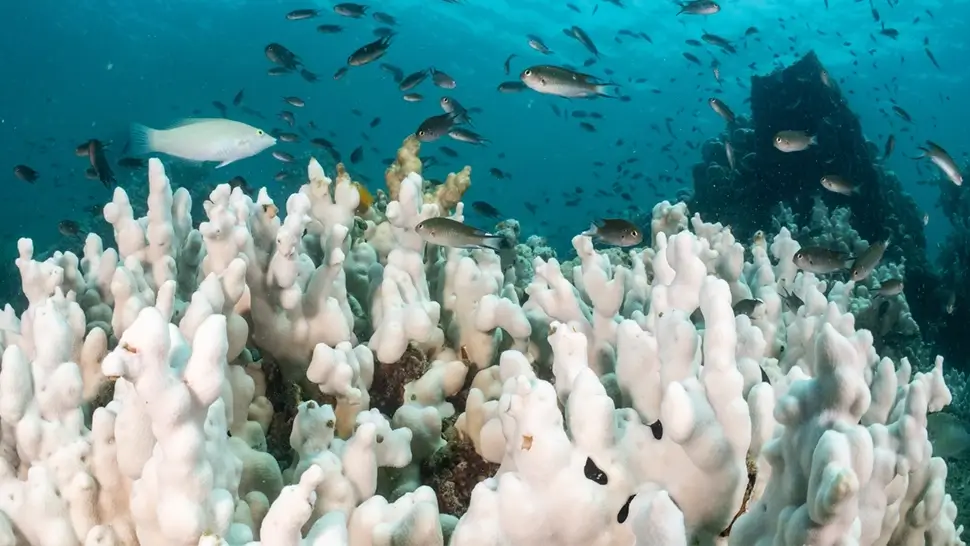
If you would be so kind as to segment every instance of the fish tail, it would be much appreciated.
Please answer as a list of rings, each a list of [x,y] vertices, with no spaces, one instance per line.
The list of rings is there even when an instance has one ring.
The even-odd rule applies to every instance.
[[[591,223],[589,229],[581,233],[581,235],[586,236],[594,237],[598,235],[598,228],[596,224],[597,223]]]
[[[617,96],[608,92],[608,88],[619,88],[621,85],[613,82],[608,82],[604,83],[595,85],[595,91],[597,95],[608,98],[618,98]]]
[[[133,123],[130,129],[130,136],[129,141],[131,152],[135,155],[140,155],[150,153],[157,151],[155,147],[157,135],[160,131],[141,124]]]
[[[507,238],[503,236],[490,236],[483,239],[480,244],[481,247],[492,249],[498,252],[512,248],[512,246]]]
[[[817,135],[813,135],[810,137],[809,144],[812,145],[816,145],[818,144]]]

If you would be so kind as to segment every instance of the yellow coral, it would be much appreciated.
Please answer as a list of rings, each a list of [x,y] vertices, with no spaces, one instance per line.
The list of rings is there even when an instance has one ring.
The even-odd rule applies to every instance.
[[[453,210],[461,200],[463,194],[467,191],[471,184],[470,176],[472,170],[470,166],[466,166],[459,173],[449,173],[444,183],[435,187],[433,193],[426,193],[423,200],[427,203],[436,203],[443,214]]]
[[[411,134],[403,141],[402,146],[398,149],[395,160],[385,171],[385,180],[390,197],[393,201],[397,199],[401,181],[409,174],[413,172],[418,174],[422,174],[422,163],[417,153],[420,151],[421,142],[416,136]]]

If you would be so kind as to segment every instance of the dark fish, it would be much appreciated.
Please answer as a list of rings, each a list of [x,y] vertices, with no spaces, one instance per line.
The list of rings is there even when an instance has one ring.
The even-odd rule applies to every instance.
[[[486,217],[491,218],[497,218],[501,216],[501,212],[496,208],[492,205],[484,201],[476,201],[471,204],[473,210]]]
[[[883,157],[883,161],[889,158],[893,152],[895,147],[895,139],[894,135],[890,134],[887,139],[885,144]]]
[[[382,24],[390,26],[395,26],[398,24],[395,18],[389,14],[382,12],[375,12],[371,15],[373,19]]]
[[[378,126],[381,122],[381,118],[380,117],[376,117],[372,119],[372,120],[369,124],[369,128],[374,128]]]
[[[753,298],[749,299],[745,299],[740,301],[733,306],[734,316],[745,315],[753,319],[758,308],[764,305],[764,301],[757,298]]]
[[[404,76],[403,71],[399,68],[393,65],[386,63],[382,63],[380,66],[381,70],[387,72],[391,74],[393,79],[396,83],[400,83]]]
[[[79,235],[81,228],[77,221],[69,220],[61,220],[58,224],[58,230],[63,236],[68,237],[74,237]]]
[[[462,106],[459,102],[451,97],[445,96],[439,100],[439,104],[445,113],[454,114],[456,124],[466,124],[473,125],[472,120],[468,114],[468,110]]]
[[[574,26],[569,29],[564,29],[564,33],[580,42],[587,50],[595,56],[599,58],[599,53],[597,48],[586,32],[578,26]]]
[[[240,89],[234,97],[232,103],[235,106],[239,106],[242,102],[244,98],[244,89]]]
[[[97,174],[97,177],[105,187],[110,188],[115,181],[114,174],[105,156],[104,147],[100,141],[96,139],[91,139],[88,143],[88,155],[91,166]]]
[[[694,55],[688,52],[683,52],[683,57],[689,61],[698,65],[702,65],[701,61]]]
[[[497,87],[497,90],[502,93],[518,93],[528,89],[528,87],[523,82],[519,81],[508,81],[500,83]]]
[[[425,80],[430,72],[426,68],[417,72],[413,73],[402,79],[399,85],[399,91],[407,91],[414,88]]]
[[[394,34],[378,38],[378,39],[359,48],[348,57],[347,64],[350,66],[362,66],[377,60],[385,55],[391,43]]]
[[[16,165],[13,170],[16,177],[23,181],[30,183],[34,183],[39,177],[39,173],[29,166],[23,165]]]
[[[912,123],[912,118],[908,112],[902,108],[897,105],[893,105],[892,108],[893,112],[897,114],[900,118],[907,122]]]
[[[300,72],[301,77],[306,81],[310,83],[313,83],[319,80],[316,74],[304,68]]]
[[[603,219],[591,224],[589,229],[583,232],[582,235],[589,236],[611,245],[623,247],[633,246],[641,243],[643,236],[642,232],[635,224],[623,219]]]
[[[452,113],[444,113],[425,119],[419,126],[415,133],[419,140],[423,142],[429,142],[434,141],[447,134],[453,127],[455,123],[455,115]]]
[[[287,142],[291,143],[300,141],[300,136],[294,133],[286,132],[282,132],[278,134],[277,133],[276,138],[283,142]]]
[[[351,164],[357,164],[363,160],[364,153],[363,146],[359,146],[353,150],[350,156]]]
[[[355,18],[359,18],[366,14],[368,7],[360,4],[346,2],[348,3],[342,3],[335,5],[333,9],[335,13],[346,17]]]
[[[332,77],[334,81],[342,79],[348,72],[348,68],[347,66],[343,66],[343,67],[338,68],[335,72]]]
[[[226,105],[219,101],[213,101],[212,104],[219,111],[221,116],[225,118],[228,113],[228,109]]]
[[[324,34],[333,34],[342,32],[344,28],[343,26],[334,24],[323,24],[318,26],[317,27],[317,31]]]
[[[936,59],[934,55],[928,47],[926,49],[925,47],[925,52],[928,57],[936,68],[941,70],[941,68]]]
[[[455,158],[459,155],[458,152],[449,147],[445,146],[440,146],[439,149],[443,154],[451,158]]]
[[[295,107],[301,108],[305,106],[305,102],[302,98],[294,96],[285,96],[282,100],[287,103]]]
[[[295,70],[302,65],[297,56],[285,47],[277,43],[269,43],[264,50],[265,54],[268,59],[275,64],[290,71]]]
[[[297,9],[290,12],[286,14],[286,20],[300,20],[309,19],[315,17],[319,14],[319,10],[315,9]]]
[[[867,278],[879,264],[883,257],[889,241],[878,241],[872,244],[855,259],[851,268],[851,280],[858,282]]]
[[[510,74],[510,63],[512,59],[516,57],[516,54],[512,54],[505,60],[504,65],[505,74],[508,75]]]

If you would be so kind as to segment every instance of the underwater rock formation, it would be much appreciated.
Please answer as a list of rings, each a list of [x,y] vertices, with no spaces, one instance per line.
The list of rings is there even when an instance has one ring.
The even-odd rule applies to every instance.
[[[892,242],[886,258],[897,261],[904,258],[906,266],[906,293],[916,319],[921,324],[931,321],[939,306],[932,305],[930,295],[938,280],[925,257],[926,243],[920,211],[911,197],[904,192],[896,175],[878,163],[876,147],[867,142],[858,118],[842,95],[834,76],[828,75],[815,53],[811,51],[794,64],[765,76],[753,76],[751,84],[751,120],[740,116],[720,141],[710,140],[702,148],[702,161],[693,168],[695,194],[689,205],[690,211],[731,226],[742,239],[759,230],[769,230],[780,202],[790,208],[801,224],[807,224],[817,197],[830,208],[847,207],[851,212],[852,226],[868,242],[889,238]],[[783,130],[800,130],[817,137],[817,144],[801,152],[784,153],[773,146],[774,135]],[[820,184],[821,177],[837,173],[850,181],[859,191],[848,196],[826,191]],[[723,143],[730,142],[735,151],[735,173],[730,170]]]

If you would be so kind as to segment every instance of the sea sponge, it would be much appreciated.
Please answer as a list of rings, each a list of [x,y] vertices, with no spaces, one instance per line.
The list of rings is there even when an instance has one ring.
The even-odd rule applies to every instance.
[[[471,185],[470,175],[472,170],[470,166],[465,166],[462,170],[457,173],[449,173],[444,183],[435,187],[433,193],[425,193],[424,199],[425,203],[436,203],[441,211],[445,213],[454,209],[460,201],[463,195]]]
[[[421,145],[421,141],[413,134],[405,138],[397,152],[395,160],[385,171],[385,181],[391,200],[397,199],[401,181],[410,173],[422,174],[422,163],[418,155]]]

